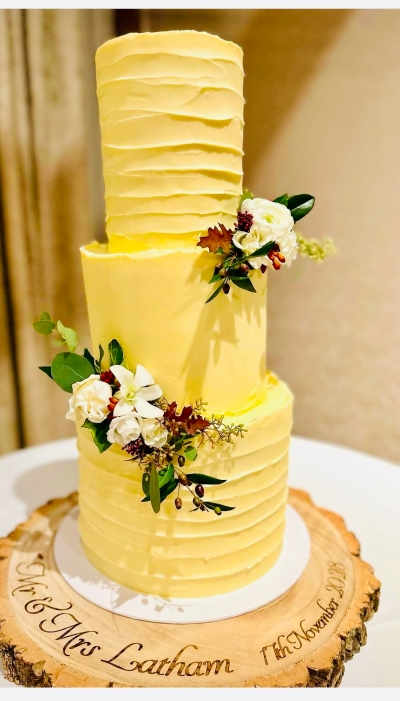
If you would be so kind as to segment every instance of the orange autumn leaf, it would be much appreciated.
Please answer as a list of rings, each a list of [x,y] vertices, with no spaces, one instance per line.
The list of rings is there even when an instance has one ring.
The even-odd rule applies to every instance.
[[[197,245],[203,248],[208,248],[210,253],[218,253],[228,254],[231,247],[232,238],[234,233],[231,229],[227,229],[224,224],[218,224],[218,226],[210,227],[208,229],[208,235],[201,237]]]

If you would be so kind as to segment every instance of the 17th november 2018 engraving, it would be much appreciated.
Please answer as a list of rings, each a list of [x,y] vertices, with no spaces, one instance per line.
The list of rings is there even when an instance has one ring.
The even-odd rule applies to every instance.
[[[343,596],[346,580],[346,571],[344,565],[341,563],[329,561],[325,587],[326,591],[336,593],[329,600],[323,601],[319,598],[315,601],[315,608],[318,615],[311,623],[307,623],[305,619],[300,620],[298,626],[288,633],[283,633],[277,636],[275,640],[263,646],[260,652],[262,653],[265,665],[268,666],[272,659],[279,661],[299,650],[305,645],[311,641],[331,622],[340,606],[340,601]]]

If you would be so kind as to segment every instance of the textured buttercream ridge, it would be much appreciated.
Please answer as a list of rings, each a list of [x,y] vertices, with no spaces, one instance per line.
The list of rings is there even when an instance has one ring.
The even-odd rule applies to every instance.
[[[214,532],[206,533],[203,528],[198,532],[188,534],[177,530],[170,537],[183,542],[187,539],[211,539],[217,534],[232,537],[237,533],[241,533],[243,526],[239,524],[235,529],[235,523],[240,517],[241,522],[249,515],[262,507],[265,503],[265,499],[260,499],[246,509],[240,509],[236,507],[231,511],[224,513],[223,526],[219,525]],[[117,521],[108,514],[104,514],[104,504],[102,499],[85,487],[84,493],[86,497],[81,500],[83,513],[85,503],[99,518],[102,523],[106,521],[132,534],[144,536],[142,517],[139,529],[133,523],[128,525]],[[277,492],[268,497],[268,501],[272,500],[279,501],[278,506],[266,514],[264,510],[262,516],[252,521],[248,528],[255,529],[275,515],[285,502],[287,487],[286,480]],[[164,532],[154,533],[149,531],[148,535],[157,545],[157,540],[161,545],[168,537]],[[190,532],[194,521],[181,518],[179,528],[187,527]],[[159,513],[160,527],[163,521],[168,526],[171,521],[171,514],[165,514],[162,518]],[[126,508],[118,506],[119,515],[127,514],[129,518],[132,511]],[[215,519],[215,513],[208,512],[208,519]],[[240,502],[240,494],[232,498]],[[100,502],[97,508],[93,503]],[[173,500],[173,494],[167,500]],[[281,477],[287,477],[286,473]],[[246,497],[253,494],[246,494]],[[227,501],[226,496],[223,501]],[[190,506],[190,502],[185,505]]]
[[[139,466],[133,463],[132,470],[136,471],[134,477],[129,477],[124,474],[110,471],[105,471],[91,460],[85,456],[85,472],[89,469],[93,474],[98,485],[108,485],[109,481],[109,475],[113,474],[113,492],[120,495],[126,495],[137,496],[136,487],[141,494],[141,484],[142,472]],[[274,472],[279,468],[278,475],[262,489],[272,489],[286,475],[288,467],[288,447],[287,447],[274,461],[266,463],[265,461],[258,467],[256,466],[250,473],[249,470],[240,473],[236,473],[227,477],[229,490],[239,482],[255,480],[267,469]],[[218,485],[207,487],[207,492],[218,498]],[[180,517],[185,521],[186,520],[184,514]],[[197,464],[190,469],[197,469]],[[87,490],[94,495],[95,491]],[[252,493],[251,489],[248,493]],[[250,457],[250,452],[247,457]]]
[[[263,550],[263,555],[259,558],[244,566],[239,563],[237,568],[226,570],[222,573],[211,574],[207,574],[196,576],[190,575],[191,584],[201,588],[193,590],[190,595],[181,593],[182,585],[182,576],[170,575],[166,576],[152,572],[151,574],[140,572],[140,579],[145,581],[149,580],[153,583],[160,585],[162,589],[155,589],[154,593],[167,596],[175,596],[179,594],[179,598],[188,598],[204,596],[210,596],[232,590],[232,587],[222,589],[217,586],[236,575],[241,575],[242,584],[233,588],[235,589],[242,588],[259,577],[272,567],[278,556],[282,548],[282,539],[280,539],[277,544],[272,544],[271,548],[267,551]],[[115,569],[115,564],[89,547],[87,547],[87,551],[93,554],[97,561],[107,562]],[[262,563],[264,566],[256,577],[252,576],[249,580],[247,575],[251,573],[254,569],[259,568]],[[128,576],[125,580],[125,586],[133,588],[135,579]],[[170,581],[172,584],[172,593],[168,585],[168,594],[165,590],[163,583],[169,584]],[[136,573],[131,573],[122,565],[117,566],[119,570],[124,570],[127,575]],[[148,594],[148,589],[146,585],[146,590],[142,589],[138,585],[136,589]],[[272,562],[268,562],[270,555],[277,553]],[[204,593],[204,584],[208,585],[206,593]],[[175,585],[181,585],[176,592]],[[269,566],[264,565],[267,561]]]
[[[273,539],[275,532],[281,527],[285,519],[285,513],[282,516],[270,532],[259,537],[252,539],[241,548],[235,547],[234,539],[237,534],[242,533],[242,529],[234,530],[231,523],[230,530],[224,533],[218,529],[212,534],[206,535],[190,533],[185,536],[180,536],[175,533],[171,537],[171,544],[176,541],[178,548],[185,544],[185,540],[196,542],[197,539],[206,541],[211,540],[218,536],[224,536],[227,541],[231,543],[234,547],[226,550],[222,553],[228,555],[236,552],[239,556],[247,548],[257,546],[265,540]],[[285,512],[286,499],[286,490],[285,495],[274,511],[262,520],[256,522],[248,527],[248,531],[259,531],[259,527],[265,522],[270,520],[274,521],[278,519],[282,510]],[[178,555],[174,554],[174,561],[178,560],[192,562],[204,560],[210,561],[219,559],[222,555],[217,553],[207,557],[189,553],[184,555]],[[108,538],[108,531],[99,527],[98,524],[88,520],[82,511],[82,515],[89,527],[93,528],[99,534],[101,538]],[[154,548],[159,547],[156,540],[159,540],[161,546],[165,540],[165,535],[159,535],[151,533],[149,536],[154,542]],[[109,520],[111,524],[119,525],[107,517],[104,518],[100,512],[96,512],[100,515],[99,521]],[[136,533],[138,536],[142,534],[140,530],[128,529],[130,535]],[[136,545],[138,553],[145,554],[147,549]],[[124,549],[130,549],[126,544],[118,543]],[[209,512],[209,518],[216,519],[215,514]],[[165,559],[169,559],[169,553],[166,553]]]
[[[193,30],[176,30],[170,31],[130,33],[110,39],[99,47],[95,56],[96,66],[100,68],[106,56],[106,63],[115,63],[128,53],[166,53],[179,54],[185,48],[183,55],[205,58],[209,58],[210,46],[214,47],[212,58],[216,59],[220,58],[226,60],[228,50],[232,59],[242,68],[243,54],[242,48],[233,42],[225,40],[218,36],[207,32],[200,32]]]

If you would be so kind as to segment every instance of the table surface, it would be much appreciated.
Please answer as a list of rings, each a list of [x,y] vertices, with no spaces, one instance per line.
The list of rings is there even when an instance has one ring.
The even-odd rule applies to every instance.
[[[397,649],[400,632],[400,468],[392,463],[355,451],[338,446],[297,437],[292,438],[289,482],[291,486],[306,490],[316,504],[343,515],[349,530],[354,531],[361,544],[361,557],[372,565],[382,584],[381,602],[378,613],[367,623],[368,643],[347,665],[341,687],[400,687],[400,668]],[[52,498],[65,496],[77,489],[77,451],[74,439],[67,439],[16,451],[0,458],[0,537],[7,535],[19,523],[24,521],[32,511]],[[0,671],[0,688],[15,686],[3,678]]]

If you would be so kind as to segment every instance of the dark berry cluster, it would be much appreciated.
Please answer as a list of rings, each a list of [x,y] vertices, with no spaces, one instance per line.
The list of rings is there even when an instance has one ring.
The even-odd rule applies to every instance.
[[[115,377],[111,370],[106,370],[101,373],[100,378],[101,381],[111,385],[115,382]]]
[[[135,440],[130,442],[124,446],[124,450],[130,455],[135,458],[141,456],[144,452],[145,447],[144,443],[141,437],[140,437]]]
[[[253,219],[253,214],[246,212],[242,212],[238,211],[238,220],[236,225],[236,229],[244,232],[249,233],[252,225]]]

